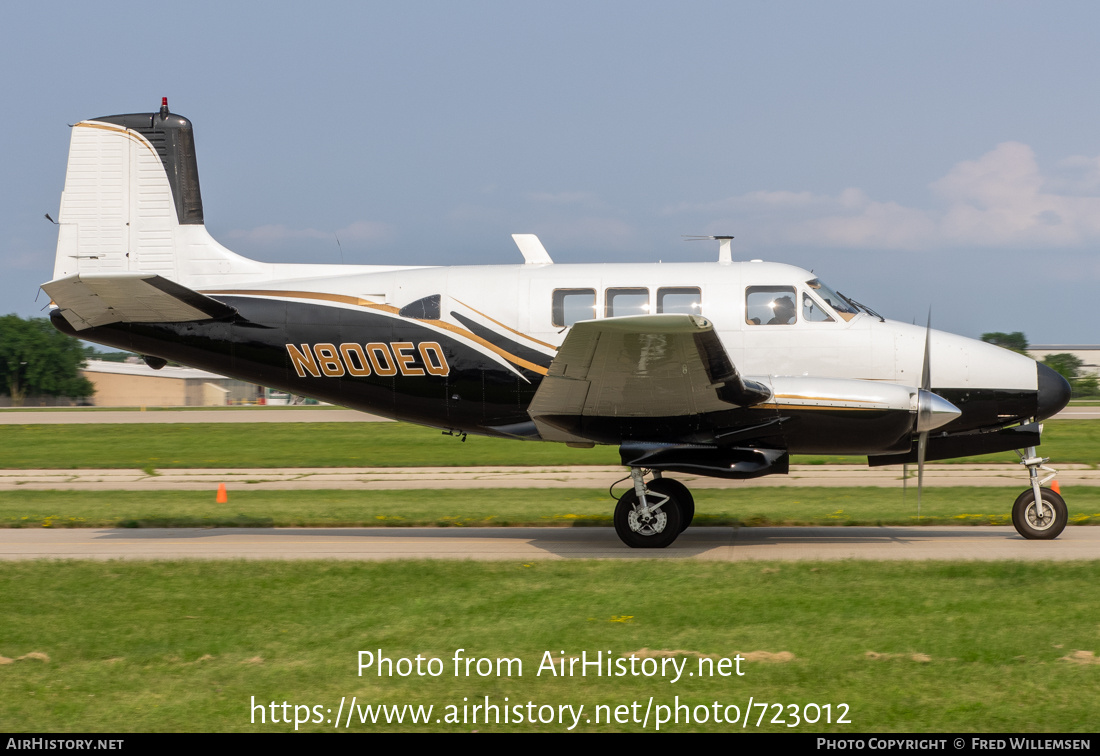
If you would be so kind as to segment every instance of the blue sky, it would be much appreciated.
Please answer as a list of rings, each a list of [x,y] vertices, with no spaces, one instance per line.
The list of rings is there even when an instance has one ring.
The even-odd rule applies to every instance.
[[[883,2],[514,2],[59,4],[8,7],[0,34],[0,88],[7,116],[0,121],[0,311],[35,315],[37,286],[50,278],[57,229],[42,218],[57,211],[68,145],[68,123],[100,115],[155,110],[162,95],[195,125],[206,221],[214,237],[241,254],[268,260],[440,264],[520,262],[511,232],[537,232],[556,262],[711,260],[717,245],[681,241],[682,234],[734,234],[734,258],[761,258],[811,267],[829,283],[895,319],[923,321],[931,305],[935,326],[966,335],[1021,330],[1035,343],[1100,343],[1100,320],[1091,301],[1100,283],[1100,47],[1095,44],[1100,7],[1089,3]]]

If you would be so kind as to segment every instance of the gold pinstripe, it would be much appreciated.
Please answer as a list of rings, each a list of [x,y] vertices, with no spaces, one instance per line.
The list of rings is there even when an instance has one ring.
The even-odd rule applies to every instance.
[[[208,295],[234,295],[273,296],[300,299],[314,299],[350,304],[370,309],[375,309],[393,314],[399,313],[399,309],[391,305],[375,303],[353,296],[319,292],[267,290],[239,289],[241,290],[210,290],[199,292]],[[547,375],[547,368],[537,365],[510,353],[469,331],[441,320],[424,320],[420,321],[453,332],[479,344],[514,364],[541,375]]]
[[[507,330],[517,335],[527,339],[535,343],[557,351],[557,347],[532,337],[514,329],[481,312],[465,303],[452,297],[452,299],[465,307]]]

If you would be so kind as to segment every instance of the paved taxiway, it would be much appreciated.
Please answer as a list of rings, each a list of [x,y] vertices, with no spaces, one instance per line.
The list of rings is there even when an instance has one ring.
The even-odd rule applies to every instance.
[[[1071,406],[1066,408],[1051,419],[1100,419],[1100,406]]]
[[[875,560],[1100,560],[1100,527],[1069,527],[1055,541],[1025,541],[1010,527],[856,527],[750,528],[702,527],[689,529],[667,550],[630,549],[620,542],[611,527],[543,528],[149,529],[0,529],[0,560],[67,559],[311,559],[332,560],[452,559],[524,561],[574,559],[688,559],[718,561],[871,559]]]
[[[625,478],[624,468],[617,466],[577,466],[565,467],[322,468],[260,469],[161,469],[155,475],[132,469],[50,470],[0,470],[0,490],[214,490],[223,482],[229,490],[364,490],[507,488],[573,488],[604,489]],[[696,489],[736,489],[784,486],[807,487],[903,487],[903,472],[900,466],[872,468],[856,465],[792,465],[790,474],[741,481],[676,474],[675,478]],[[924,480],[925,487],[971,486],[1024,488],[1027,483],[1026,471],[1017,464],[950,465],[926,465]],[[1058,465],[1058,482],[1064,486],[1100,486],[1100,471],[1086,465]],[[908,486],[916,487],[915,466],[910,466]]]

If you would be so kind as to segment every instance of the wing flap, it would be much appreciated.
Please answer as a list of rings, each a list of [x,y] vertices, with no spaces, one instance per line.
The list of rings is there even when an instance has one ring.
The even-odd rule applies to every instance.
[[[770,390],[761,384],[741,379],[708,320],[689,314],[663,314],[585,321],[574,324],[554,359],[528,410],[543,437],[552,440],[579,440],[575,430],[582,426],[581,418],[651,418],[700,415],[763,402],[770,397]]]
[[[234,308],[156,274],[144,273],[118,273],[106,274],[84,273],[65,277],[41,285],[76,331],[121,322],[130,323],[183,322],[212,319],[230,316],[236,312]]]

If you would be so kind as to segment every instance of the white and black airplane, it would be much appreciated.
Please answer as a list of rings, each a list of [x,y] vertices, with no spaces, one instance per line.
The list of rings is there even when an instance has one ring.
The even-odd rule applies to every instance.
[[[900,464],[1017,449],[1032,483],[1013,505],[1013,523],[1024,538],[1054,539],[1068,522],[1065,502],[1041,480],[1040,424],[1067,404],[1071,388],[1059,374],[1021,354],[959,336],[885,319],[799,267],[731,258],[728,238],[722,238],[718,262],[682,264],[554,264],[536,236],[515,235],[525,264],[433,267],[262,263],[236,255],[215,241],[205,229],[191,122],[168,111],[166,98],[159,112],[109,116],[78,122],[72,129],[53,279],[42,287],[53,299],[52,323],[69,335],[141,354],[155,368],[169,360],[328,402],[456,433],[559,442],[574,446],[617,445],[634,483],[615,508],[618,536],[631,547],[666,547],[690,524],[695,508],[689,489],[663,473],[677,472],[737,479],[787,473],[790,454],[865,455],[871,465]]]

